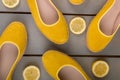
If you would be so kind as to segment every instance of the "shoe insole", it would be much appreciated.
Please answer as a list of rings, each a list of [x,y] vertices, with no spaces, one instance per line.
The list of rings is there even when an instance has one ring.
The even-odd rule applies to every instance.
[[[107,35],[112,35],[116,29],[118,27],[114,26],[117,18],[120,11],[120,7],[119,3],[120,5],[120,0],[115,0],[115,3],[112,7],[107,13],[107,14],[104,15],[100,23],[100,28],[103,33]],[[108,1],[109,1],[110,0],[108,0]]]
[[[18,54],[18,50],[16,46],[12,44],[8,43],[7,43],[3,45],[0,51],[0,80],[6,80],[6,78],[12,66],[16,59]]]
[[[82,74],[72,67],[66,66],[68,67],[63,67],[60,71],[58,75],[60,79],[61,80],[85,80],[85,79],[82,75]]]
[[[58,20],[58,14],[56,10],[50,2],[50,0],[37,0],[37,3],[39,11],[41,17],[43,22],[48,25],[50,25],[56,23]]]

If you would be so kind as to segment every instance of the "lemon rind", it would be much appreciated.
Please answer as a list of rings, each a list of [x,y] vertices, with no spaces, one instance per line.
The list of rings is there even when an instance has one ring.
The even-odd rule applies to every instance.
[[[40,77],[40,72],[39,68],[33,65],[29,65],[31,66],[26,67],[23,72],[23,74],[24,80],[28,80],[26,76],[25,77],[25,73],[28,69],[33,68],[37,70],[38,72],[38,77],[37,75],[36,80],[38,80]]]
[[[93,63],[92,67],[92,71],[94,75],[95,76],[99,78],[102,78],[106,76],[109,72],[109,66],[107,62],[100,60],[101,61],[97,61]],[[107,68],[106,72],[102,75],[100,75],[96,74],[94,70],[95,70],[96,65],[100,64],[98,63],[104,63],[105,64]]]
[[[70,22],[70,31],[74,34],[82,34],[86,29],[86,20],[85,22],[84,18],[80,17],[77,17],[73,18]],[[80,19],[83,23],[84,27],[81,31],[77,32],[74,31],[71,26],[74,20],[75,22],[76,19]]]
[[[2,0],[2,4],[3,3],[5,7],[10,8],[15,8],[20,2],[20,0],[16,0],[18,1],[12,6],[7,5],[4,0]]]

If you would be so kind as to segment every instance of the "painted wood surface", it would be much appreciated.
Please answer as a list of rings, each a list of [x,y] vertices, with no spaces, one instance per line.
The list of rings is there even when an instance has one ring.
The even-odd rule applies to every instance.
[[[31,13],[27,4],[27,0],[21,0],[19,6],[13,9],[9,9],[3,6],[5,5],[2,4],[2,0],[0,0],[0,34],[2,33],[7,26],[7,25],[13,21],[19,21],[23,23],[26,27],[28,34],[28,45],[25,53],[22,59],[16,68],[13,76],[13,80],[23,80],[22,73],[23,70],[26,66],[31,65],[35,65],[39,67],[41,71],[41,76],[40,80],[53,80],[53,78],[48,75],[48,74],[44,69],[41,59],[42,54],[46,51],[52,49],[53,49],[64,52],[72,57],[82,66],[86,73],[90,76],[92,80],[119,80],[120,78],[119,73],[120,75],[120,69],[119,71],[120,63],[120,39],[119,34],[120,36],[120,30],[118,30],[118,31],[114,38],[111,42],[102,52],[95,54],[89,51],[86,46],[86,34],[87,28],[86,31],[81,35],[74,35],[74,34],[70,32],[70,36],[69,40],[66,44],[62,45],[58,45],[54,44],[46,39],[38,29],[32,17]],[[77,16],[83,17],[86,21],[87,27],[88,29],[88,26],[91,21],[103,6],[105,4],[106,0],[85,0],[85,2],[81,5],[77,6],[70,4],[68,0],[53,0],[53,3],[61,10],[65,17],[68,23],[69,24],[72,18],[76,17]],[[91,69],[92,63],[99,59],[100,59],[104,60],[108,62],[110,66],[110,70],[109,74],[105,78],[99,79],[93,76]]]

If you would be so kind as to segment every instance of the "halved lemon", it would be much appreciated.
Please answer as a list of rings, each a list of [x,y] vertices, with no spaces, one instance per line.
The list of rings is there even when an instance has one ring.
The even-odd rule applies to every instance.
[[[104,77],[108,74],[109,70],[109,66],[107,62],[100,60],[95,62],[94,62],[92,66],[92,71],[94,75],[95,76],[99,78],[103,78]]]
[[[83,0],[69,0],[70,3],[74,5],[79,5],[83,3],[85,1]]]
[[[20,0],[2,0],[3,4],[7,7],[10,8],[14,8],[15,7],[19,4]]]
[[[23,72],[23,76],[24,80],[39,80],[40,76],[40,70],[38,69],[39,68],[33,65],[29,65],[31,66],[26,67]]]
[[[80,17],[76,17],[72,19],[69,25],[70,27],[71,32],[75,34],[81,34],[85,31],[86,27],[86,23],[84,19]]]

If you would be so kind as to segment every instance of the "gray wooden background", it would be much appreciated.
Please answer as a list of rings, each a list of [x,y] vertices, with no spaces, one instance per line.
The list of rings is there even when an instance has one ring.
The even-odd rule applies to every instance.
[[[120,71],[120,30],[119,30],[110,44],[101,52],[96,54],[89,51],[86,46],[86,34],[87,28],[86,31],[81,35],[75,35],[70,32],[70,36],[69,40],[66,44],[62,45],[57,45],[52,43],[45,38],[40,32],[37,28],[35,23],[32,17],[26,0],[20,0],[20,2],[19,6],[13,9],[9,9],[3,6],[2,1],[0,0],[0,34],[5,29],[7,25],[13,21],[20,21],[25,24],[26,28],[28,32],[28,44],[27,49],[22,59],[18,65],[17,66],[13,75],[13,80],[23,80],[23,78],[22,73],[25,67],[29,65],[35,65],[39,67],[41,71],[41,75],[40,80],[53,80],[45,70],[43,66],[41,61],[41,57],[44,52],[48,50],[53,49],[66,53],[72,57],[82,66],[86,73],[90,76],[92,80],[120,80],[120,75],[119,77]],[[79,16],[83,17],[86,21],[87,27],[92,19],[99,11],[103,6],[105,4],[106,0],[85,0],[85,2],[81,5],[77,6],[73,5],[70,4],[68,0],[53,0],[53,2],[63,13],[69,25],[70,20],[75,17],[78,16]],[[99,79],[93,76],[92,72],[91,71],[91,67],[93,62],[100,59],[100,60],[104,60],[108,62],[110,66],[110,71],[108,75],[106,77]]]

